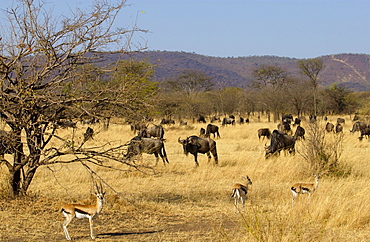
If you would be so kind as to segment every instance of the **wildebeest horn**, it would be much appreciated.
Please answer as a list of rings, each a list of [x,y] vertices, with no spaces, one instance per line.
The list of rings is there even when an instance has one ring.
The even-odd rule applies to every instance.
[[[182,144],[179,136],[178,141],[181,145]]]

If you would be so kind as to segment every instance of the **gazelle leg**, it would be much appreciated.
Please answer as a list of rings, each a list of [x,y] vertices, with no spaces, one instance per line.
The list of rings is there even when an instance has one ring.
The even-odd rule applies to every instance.
[[[294,207],[294,202],[298,194],[299,193],[292,192],[293,196],[292,194],[292,207]]]
[[[68,232],[67,228],[68,224],[72,221],[73,217],[68,217],[70,216],[66,217],[66,220],[63,224],[63,228],[65,236],[67,240],[71,240],[71,239]]]
[[[95,239],[93,232],[93,224],[92,217],[89,217],[90,230],[91,234],[91,238],[94,239]]]

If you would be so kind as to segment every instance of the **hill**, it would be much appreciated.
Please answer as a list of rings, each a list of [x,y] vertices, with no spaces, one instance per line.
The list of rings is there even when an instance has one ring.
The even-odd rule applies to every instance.
[[[252,70],[262,65],[275,65],[284,68],[293,76],[301,76],[297,67],[297,62],[301,59],[273,56],[225,57],[213,57],[201,55],[193,53],[164,51],[146,51],[144,52],[131,54],[123,57],[116,53],[98,53],[104,55],[104,60],[102,63],[111,63],[119,58],[123,59],[132,58],[140,60],[146,60],[155,65],[155,72],[154,81],[161,81],[176,76],[181,70],[188,69],[194,69],[199,70],[212,77],[218,87],[225,87],[229,86],[240,87],[248,87],[252,76]],[[320,74],[321,85],[325,87],[329,86],[334,83],[342,84],[351,90],[356,91],[370,91],[370,55],[362,54],[337,54],[318,57],[324,61],[325,67]]]

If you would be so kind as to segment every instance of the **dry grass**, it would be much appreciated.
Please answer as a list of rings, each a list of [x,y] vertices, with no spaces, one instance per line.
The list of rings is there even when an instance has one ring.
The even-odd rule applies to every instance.
[[[346,123],[341,164],[352,172],[348,177],[333,177],[325,176],[321,179],[320,186],[310,201],[304,196],[297,197],[294,210],[291,206],[291,197],[290,186],[297,181],[314,181],[305,161],[299,154],[264,160],[264,146],[268,141],[258,141],[257,129],[267,127],[274,130],[276,123],[253,123],[232,127],[224,127],[220,129],[221,139],[216,139],[220,162],[217,167],[207,161],[206,155],[199,155],[200,167],[195,169],[192,155],[187,157],[183,154],[181,145],[177,143],[177,138],[196,134],[204,124],[192,124],[187,127],[167,127],[165,136],[167,140],[165,144],[170,163],[166,168],[160,162],[156,168],[157,175],[147,175],[135,172],[126,173],[97,167],[92,167],[118,194],[107,187],[106,203],[101,214],[95,220],[96,241],[370,241],[370,211],[369,207],[370,193],[370,163],[367,159],[370,146],[369,140],[358,141],[357,135],[349,135],[350,123]],[[21,200],[8,200],[5,195],[7,190],[5,166],[1,166],[0,193],[0,219],[0,239],[6,241],[48,241],[65,240],[61,225],[64,219],[58,208],[65,203],[76,202],[87,203],[94,200],[89,195],[92,191],[89,174],[80,164],[46,166],[39,170],[29,190],[29,197]],[[249,175],[253,182],[244,213],[235,213],[231,192],[232,185],[237,182],[242,182],[241,176]],[[111,140],[113,144],[125,143],[133,136],[128,126],[115,124],[109,130],[98,133],[90,145],[99,145]],[[89,229],[87,220],[74,220],[68,227],[73,240],[89,241]],[[143,155],[143,161],[154,164],[155,158],[151,155]],[[303,143],[299,142],[297,150]],[[87,127],[81,127],[80,132]]]

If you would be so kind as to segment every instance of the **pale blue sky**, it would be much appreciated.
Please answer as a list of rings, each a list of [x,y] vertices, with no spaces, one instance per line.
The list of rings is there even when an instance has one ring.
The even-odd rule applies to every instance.
[[[137,35],[134,41],[140,41],[147,44],[149,50],[161,50],[193,52],[209,56],[228,57],[263,55],[272,55],[284,57],[311,58],[329,54],[348,53],[363,53],[370,54],[370,0],[222,0],[128,0],[127,2],[130,6],[125,7],[117,19],[117,26],[125,27],[135,21],[137,16],[137,26],[150,31],[150,33]],[[57,4],[56,11],[68,11],[67,5],[72,8],[77,6],[83,9],[92,4],[93,0],[47,0],[48,4]],[[5,5],[6,0],[0,0]]]

